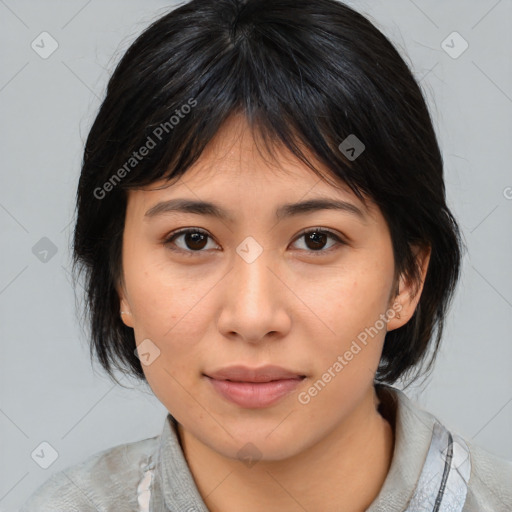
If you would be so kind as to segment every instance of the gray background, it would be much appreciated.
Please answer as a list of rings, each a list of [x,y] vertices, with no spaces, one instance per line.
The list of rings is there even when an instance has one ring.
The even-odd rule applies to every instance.
[[[74,200],[84,140],[96,113],[114,65],[136,36],[174,3],[161,1],[79,0],[55,1],[0,0],[0,39],[1,45],[0,90],[2,160],[0,198],[0,223],[2,238],[0,273],[0,384],[0,512],[12,512],[50,475],[110,446],[158,435],[167,411],[146,388],[124,389],[113,385],[89,360],[87,342],[78,325],[69,271]],[[446,163],[446,182],[449,204],[460,223],[470,252],[464,259],[463,274],[447,324],[443,347],[431,378],[422,385],[407,389],[407,394],[462,435],[498,455],[512,460],[512,273],[511,269],[512,229],[512,85],[511,42],[512,1],[504,0],[425,2],[403,0],[349,2],[370,18],[396,45],[420,81],[428,100]],[[60,454],[54,463],[43,470],[30,455],[45,440]],[[441,43],[455,30],[470,44],[467,50],[455,59],[444,50]],[[58,49],[45,60],[30,45],[45,30],[58,42]],[[452,53],[462,48],[460,39],[454,39]]]

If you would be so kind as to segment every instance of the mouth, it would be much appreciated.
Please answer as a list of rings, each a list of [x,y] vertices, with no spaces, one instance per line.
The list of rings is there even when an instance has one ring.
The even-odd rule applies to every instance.
[[[271,406],[283,399],[298,387],[306,377],[302,372],[276,365],[269,364],[259,367],[252,367],[244,365],[234,365],[222,368],[203,374],[217,395],[231,404],[235,404],[240,407],[252,409],[258,409]]]

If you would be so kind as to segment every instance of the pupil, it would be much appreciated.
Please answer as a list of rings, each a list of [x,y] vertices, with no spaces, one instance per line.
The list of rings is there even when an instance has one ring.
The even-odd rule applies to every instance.
[[[186,235],[186,240],[187,246],[191,249],[201,249],[205,246],[206,236],[200,233],[189,233],[187,234]]]
[[[326,234],[323,233],[313,232],[307,235],[307,239],[308,241],[313,243],[313,247],[312,247],[307,246],[312,249],[317,249],[322,248],[325,243]]]

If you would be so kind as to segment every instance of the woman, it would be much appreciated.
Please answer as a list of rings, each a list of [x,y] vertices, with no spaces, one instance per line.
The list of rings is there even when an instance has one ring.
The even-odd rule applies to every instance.
[[[161,435],[108,449],[50,478],[27,502],[21,511],[300,511],[512,511],[512,464],[470,444],[391,385],[400,379],[414,380],[431,369],[442,337],[444,321],[459,275],[463,245],[456,222],[446,204],[442,159],[425,100],[407,65],[390,42],[368,20],[341,2],[330,0],[194,0],[153,22],[127,51],[110,80],[106,96],[87,139],[78,191],[74,247],[75,270],[85,273],[92,349],[112,379],[114,368],[146,381],[168,412]]]

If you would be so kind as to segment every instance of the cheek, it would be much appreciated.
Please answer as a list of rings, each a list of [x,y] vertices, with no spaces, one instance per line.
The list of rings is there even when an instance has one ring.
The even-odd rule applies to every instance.
[[[346,377],[359,378],[352,372],[362,370],[375,371],[378,365],[386,332],[386,322],[380,317],[387,312],[387,300],[392,278],[392,269],[383,263],[378,264],[373,261],[368,265],[359,265],[344,274],[340,273],[336,279],[325,283],[320,293],[310,295],[310,299],[314,305],[311,309],[317,314],[311,324],[313,329],[311,335],[316,341],[317,353],[320,359],[319,368],[327,370],[337,361],[338,356],[343,356],[343,372],[335,372],[337,375],[343,373]]]
[[[201,297],[204,293],[201,288],[187,283],[183,274],[176,272],[165,258],[164,251],[145,249],[138,247],[128,252],[124,265],[126,285],[129,295],[136,338],[143,336],[173,342],[179,332],[198,324],[191,321],[192,316],[196,315],[202,311],[194,306],[200,302]]]
[[[157,387],[164,385],[168,387],[172,380],[170,373],[181,381],[185,379],[191,368],[197,368],[201,358],[200,343],[209,324],[207,289],[187,286],[175,276],[170,274],[167,266],[157,263],[138,260],[142,263],[133,269],[126,277],[127,288],[129,293],[134,325],[134,334],[138,345],[149,339],[156,346],[155,351],[159,353],[158,357],[152,365],[143,368],[147,378]]]
[[[383,264],[373,263],[368,265],[357,265],[350,269],[346,269],[333,279],[326,280],[321,288],[322,292],[311,296],[316,304],[317,311],[321,312],[326,324],[332,326],[332,330],[341,333],[353,332],[354,329],[363,329],[377,320],[380,314],[386,311],[389,292],[392,282],[392,269]]]
[[[153,348],[158,355],[150,365],[142,365],[145,376],[156,397],[171,411],[178,411],[190,402],[190,393],[194,388],[203,369],[204,347],[201,351],[201,341],[204,337],[204,329],[205,325],[198,316],[199,312],[198,308],[192,309],[175,294],[170,298],[168,294],[162,295],[153,308],[149,307],[150,299],[156,297],[153,291],[145,304],[141,291],[139,306],[135,323],[135,337],[138,345],[149,339]]]

